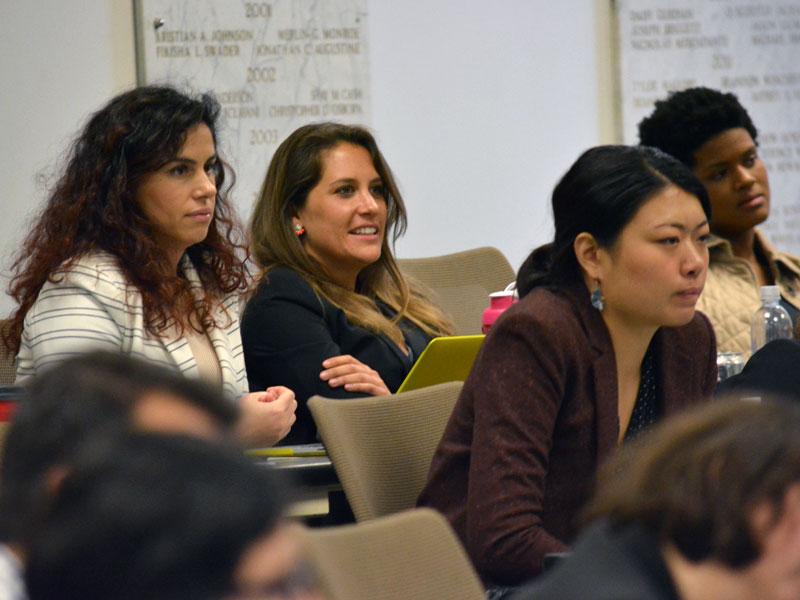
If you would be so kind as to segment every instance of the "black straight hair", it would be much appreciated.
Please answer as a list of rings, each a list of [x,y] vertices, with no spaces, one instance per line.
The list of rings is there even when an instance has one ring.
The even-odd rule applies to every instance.
[[[659,192],[671,185],[677,186],[698,199],[706,216],[711,219],[711,209],[707,193],[702,185],[685,165],[660,150],[642,146],[606,145],[592,148],[582,154],[557,184],[552,195],[552,207],[555,225],[555,236],[553,242],[537,248],[528,256],[518,272],[517,285],[520,298],[538,286],[557,288],[573,285],[581,280],[581,271],[573,249],[574,240],[582,231],[591,234],[602,247],[610,247],[643,204]]]

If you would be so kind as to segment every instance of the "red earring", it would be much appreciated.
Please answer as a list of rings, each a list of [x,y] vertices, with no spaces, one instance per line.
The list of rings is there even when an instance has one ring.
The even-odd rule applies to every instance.
[[[297,237],[301,237],[305,232],[305,231],[304,227],[300,224],[299,223],[294,225],[294,233]]]

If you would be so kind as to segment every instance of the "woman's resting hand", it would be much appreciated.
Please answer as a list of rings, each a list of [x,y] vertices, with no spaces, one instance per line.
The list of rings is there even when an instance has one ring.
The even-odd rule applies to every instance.
[[[293,391],[283,386],[275,386],[261,392],[255,392],[244,395],[240,401],[240,407],[241,413],[237,429],[238,436],[247,446],[272,446],[287,435],[296,419],[295,412],[298,405]]]
[[[378,372],[350,355],[339,355],[325,360],[322,364],[323,369],[320,374],[320,378],[333,388],[342,386],[349,392],[360,392],[375,396],[391,394]]]

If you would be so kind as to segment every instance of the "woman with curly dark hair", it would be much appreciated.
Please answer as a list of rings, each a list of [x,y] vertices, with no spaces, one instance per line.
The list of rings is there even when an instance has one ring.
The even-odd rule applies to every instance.
[[[246,288],[246,271],[239,257],[235,219],[227,198],[226,166],[216,152],[218,104],[209,94],[193,99],[169,87],[140,87],[119,95],[92,116],[72,148],[67,165],[16,258],[9,292],[20,304],[3,339],[7,347],[17,354],[17,381],[22,381],[65,357],[98,348],[116,350],[170,366],[188,376],[205,378],[220,385],[229,394],[242,396],[243,436],[252,442],[273,443],[285,436],[294,420],[295,403],[292,391],[282,387],[248,395],[238,319],[239,293]]]

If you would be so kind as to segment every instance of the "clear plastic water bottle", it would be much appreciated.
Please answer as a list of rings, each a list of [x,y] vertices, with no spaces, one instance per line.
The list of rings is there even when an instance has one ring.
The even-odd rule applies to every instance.
[[[753,354],[768,342],[782,338],[793,339],[793,328],[791,318],[787,311],[780,304],[780,293],[779,286],[761,286],[760,293],[762,304],[754,314],[751,323],[751,350]]]
[[[721,352],[717,354],[717,362],[718,374],[717,383],[721,382],[732,376],[739,374],[743,369],[745,362],[743,354],[739,352]]]

